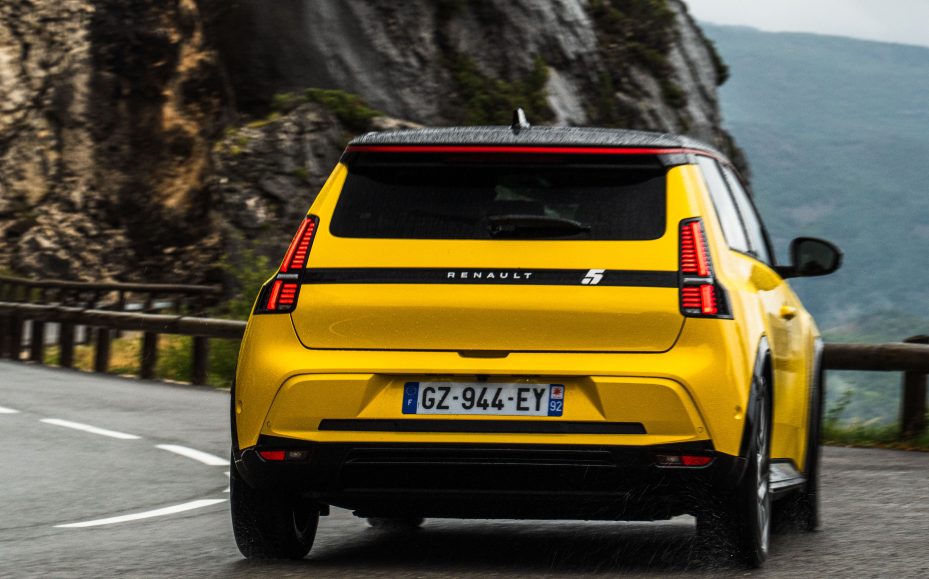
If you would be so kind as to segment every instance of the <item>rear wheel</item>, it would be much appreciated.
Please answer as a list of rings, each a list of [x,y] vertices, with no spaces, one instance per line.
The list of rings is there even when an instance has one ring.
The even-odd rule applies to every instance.
[[[251,488],[241,477],[233,463],[230,474],[230,496],[233,530],[238,548],[246,558],[267,559],[301,559],[310,551],[315,537],[319,516],[317,506],[309,502]]]
[[[762,399],[750,442],[747,467],[741,481],[731,494],[718,498],[713,506],[697,516],[698,537],[709,555],[735,559],[753,568],[762,566],[768,556],[771,524],[770,463],[770,407],[767,397]]]
[[[389,530],[406,531],[418,528],[423,524],[424,519],[420,517],[369,517],[366,522],[373,528],[383,530]]]

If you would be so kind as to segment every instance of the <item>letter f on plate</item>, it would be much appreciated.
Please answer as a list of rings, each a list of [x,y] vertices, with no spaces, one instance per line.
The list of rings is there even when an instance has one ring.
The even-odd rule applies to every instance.
[[[597,285],[602,280],[605,269],[590,269],[586,275],[581,281],[581,284],[586,285]]]

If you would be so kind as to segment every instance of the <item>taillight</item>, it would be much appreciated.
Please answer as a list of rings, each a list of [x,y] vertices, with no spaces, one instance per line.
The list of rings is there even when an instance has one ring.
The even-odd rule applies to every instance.
[[[317,219],[312,216],[308,216],[301,225],[293,239],[286,253],[280,268],[280,273],[286,273],[289,271],[302,269],[305,265],[317,224]]]
[[[681,231],[681,273],[690,274],[702,277],[708,277],[712,275],[705,237],[703,233],[701,220],[694,220],[682,224]]]
[[[730,317],[725,291],[716,279],[701,218],[682,220],[680,230],[680,307],[683,314],[690,317]]]
[[[273,279],[263,286],[254,313],[287,313],[293,311],[297,303],[302,273],[305,268],[307,260],[319,220],[316,216],[309,215],[301,224],[286,252],[277,274]]]

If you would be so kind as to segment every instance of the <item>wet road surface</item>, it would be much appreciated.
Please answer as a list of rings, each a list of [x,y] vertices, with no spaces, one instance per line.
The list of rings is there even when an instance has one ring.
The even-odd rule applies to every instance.
[[[321,519],[315,546],[305,561],[256,563],[243,560],[234,545],[228,511],[228,394],[215,390],[50,369],[4,361],[0,363],[0,435],[4,443],[4,462],[0,468],[0,577],[244,577],[272,575],[282,577],[423,577],[564,576],[611,573],[635,577],[700,576],[801,577],[929,577],[929,454],[876,450],[825,448],[823,473],[824,529],[814,534],[775,535],[767,567],[758,571],[719,567],[709,560],[694,568],[689,555],[693,545],[693,520],[688,517],[657,523],[634,523],[428,520],[421,530],[406,533],[374,530],[343,509]]]

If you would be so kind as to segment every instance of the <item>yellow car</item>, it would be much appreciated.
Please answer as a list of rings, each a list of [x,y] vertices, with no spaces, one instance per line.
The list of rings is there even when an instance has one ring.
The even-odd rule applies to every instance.
[[[696,517],[698,537],[720,544],[750,566],[764,563],[773,518],[782,517],[806,529],[816,528],[821,343],[817,327],[784,278],[827,274],[838,268],[842,255],[832,244],[809,237],[791,242],[792,264],[776,265],[767,235],[734,168],[718,151],[686,137],[622,130],[514,126],[373,132],[353,140],[310,208],[275,275],[260,290],[240,351],[232,402],[232,514],[237,545],[246,557],[301,558],[311,549],[319,517],[332,505],[353,510],[376,526],[417,526],[426,517],[551,519],[658,520],[689,513]]]

